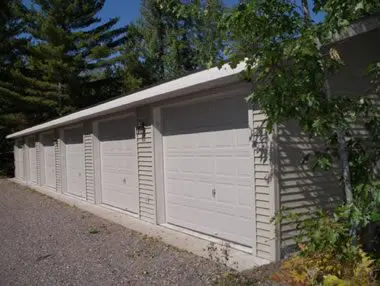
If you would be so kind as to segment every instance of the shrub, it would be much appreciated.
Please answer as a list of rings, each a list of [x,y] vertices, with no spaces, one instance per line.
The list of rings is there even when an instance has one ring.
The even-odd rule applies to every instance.
[[[279,273],[274,275],[274,279],[280,281],[285,281],[291,285],[372,285],[375,266],[375,261],[366,253],[362,249],[358,243],[359,239],[356,233],[357,226],[361,226],[362,214],[354,205],[343,205],[335,209],[333,213],[329,213],[321,210],[317,211],[313,217],[302,220],[296,215],[292,214],[287,216],[281,215],[280,220],[289,219],[297,222],[297,227],[299,234],[296,239],[298,248],[298,252],[289,259],[284,262]]]
[[[309,285],[327,285],[331,286],[340,285],[358,285],[365,286],[374,285],[373,273],[374,269],[374,261],[364,252],[358,247],[358,252],[359,256],[355,262],[351,263],[343,263],[337,259],[335,252],[328,252],[316,253],[307,256],[295,255],[283,263],[280,271],[273,276],[274,281],[281,281],[289,284],[298,286]]]

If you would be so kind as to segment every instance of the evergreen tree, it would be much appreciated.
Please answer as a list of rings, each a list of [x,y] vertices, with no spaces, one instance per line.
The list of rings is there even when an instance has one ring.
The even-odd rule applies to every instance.
[[[155,72],[153,70],[153,66],[150,65],[145,59],[146,52],[144,44],[144,39],[141,30],[138,26],[134,24],[130,24],[127,29],[127,39],[122,51],[123,57],[123,66],[118,70],[122,75],[123,86],[125,92],[129,92],[152,84],[155,82],[154,77]]]
[[[17,121],[23,121],[20,115],[16,112],[18,103],[22,101],[22,95],[15,91],[15,86],[12,80],[12,71],[16,65],[15,63],[19,62],[23,47],[25,48],[26,40],[16,38],[22,33],[24,27],[22,20],[16,13],[17,9],[21,5],[21,1],[1,0],[0,3],[0,125],[0,129],[9,129],[9,125],[17,125]]]
[[[15,131],[36,123],[43,113],[43,111],[49,108],[54,102],[39,97],[32,86],[43,85],[43,83],[29,76],[27,70],[27,39],[21,37],[25,27],[22,16],[25,11],[21,1],[1,0],[0,3],[0,174],[9,174],[13,166],[12,142],[5,139],[6,135]]]
[[[0,110],[0,119],[2,126],[9,131],[26,127],[40,122],[49,118],[51,111],[57,103],[49,96],[56,91],[56,87],[48,82],[39,79],[39,74],[30,69],[30,59],[28,56],[28,39],[22,36],[25,31],[25,23],[23,20],[26,10],[21,1],[1,1],[2,8],[0,14],[0,99],[1,103]]]
[[[185,17],[190,24],[188,34],[190,35],[191,45],[197,53],[195,60],[198,69],[208,68],[214,66],[218,63],[223,60],[223,56],[225,45],[224,36],[219,26],[219,22],[226,10],[221,0],[210,0],[206,1],[198,0],[191,0],[186,5],[181,4],[176,1],[174,3],[178,6],[177,10]]]
[[[106,75],[105,69],[119,62],[122,58],[118,53],[121,46],[125,40],[126,27],[114,28],[119,18],[113,18],[100,25],[101,19],[95,15],[103,8],[105,0],[34,0],[27,14],[28,32],[32,38],[32,43],[30,47],[30,67],[39,78],[56,86],[57,92],[51,95],[58,99],[57,113],[61,115],[79,108],[93,104],[107,98],[92,95],[90,83],[97,81],[99,74]],[[105,97],[112,97],[116,94],[101,93]]]
[[[222,54],[223,48],[223,44],[221,34],[217,27],[218,19],[222,14],[224,9],[222,3],[218,0],[202,1],[198,0],[188,1],[184,4],[179,1],[169,0],[143,0],[141,6],[141,18],[137,21],[137,26],[143,38],[141,45],[143,48],[142,58],[145,64],[151,67],[153,74],[152,76],[155,82],[172,79],[216,64]]]
[[[9,101],[7,97],[12,94],[11,85],[7,81],[11,63],[16,56],[13,46],[17,46],[15,40],[15,36],[19,34],[22,28],[20,26],[17,18],[12,15],[11,1],[7,0],[1,0],[0,3],[0,175],[4,175],[7,174],[9,169],[12,169],[12,156],[10,143],[6,141],[5,136],[10,129],[8,124],[15,121],[11,119],[15,117],[15,114],[11,114]]]
[[[137,23],[137,26],[142,36],[143,41],[141,43],[143,47],[143,52],[142,56],[145,64],[152,68],[152,76],[155,82],[158,82],[168,78],[167,72],[165,69],[165,62],[164,58],[167,53],[167,41],[168,37],[166,33],[168,30],[169,21],[174,19],[172,16],[170,20],[170,11],[167,13],[161,8],[157,1],[153,0],[141,0],[140,14],[140,18]]]

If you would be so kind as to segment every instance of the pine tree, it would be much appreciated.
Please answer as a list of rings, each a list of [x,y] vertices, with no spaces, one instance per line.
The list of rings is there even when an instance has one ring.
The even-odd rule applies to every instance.
[[[142,45],[144,51],[142,57],[146,65],[150,66],[153,71],[153,78],[157,82],[182,76],[189,73],[215,65],[221,58],[223,50],[223,45],[222,36],[217,26],[218,20],[221,16],[224,8],[220,0],[201,1],[199,0],[187,1],[185,4],[180,1],[170,0],[144,0],[141,4],[141,16],[137,23],[138,28],[143,37]]]
[[[12,86],[8,81],[11,64],[17,56],[17,53],[14,47],[19,45],[16,42],[15,38],[20,32],[22,28],[18,22],[18,18],[14,17],[10,0],[1,0],[0,3],[0,175],[4,175],[8,174],[8,171],[12,169],[12,161],[11,144],[5,138],[8,131],[11,130],[10,124],[14,123],[15,114],[12,113],[10,101],[8,97],[13,95]],[[19,94],[15,95],[19,98]]]
[[[159,82],[181,76],[196,69],[192,61],[196,52],[191,48],[187,32],[189,22],[182,18],[178,18],[177,15],[168,7],[173,5],[171,1],[142,0],[140,10],[141,16],[137,23],[137,26],[143,38],[142,47],[143,45],[143,53],[142,57],[145,64],[151,67],[153,80]]]
[[[126,42],[121,52],[123,55],[123,65],[119,68],[117,72],[121,74],[124,92],[130,92],[140,88],[148,86],[155,83],[154,76],[156,74],[154,71],[154,67],[149,64],[145,59],[146,52],[144,44],[144,38],[141,29],[135,24],[130,24],[127,28],[127,37]]]
[[[25,29],[25,24],[23,20],[24,7],[21,1],[8,1],[1,0],[0,25],[0,96],[1,106],[0,121],[3,127],[9,130],[17,129],[31,125],[36,123],[43,119],[44,112],[50,109],[56,102],[42,96],[43,92],[50,92],[54,89],[49,83],[38,80],[32,72],[28,68],[28,40],[21,36]]]
[[[217,64],[224,59],[223,56],[225,45],[224,36],[218,25],[226,10],[226,9],[221,0],[210,0],[206,1],[198,0],[187,1],[187,4],[182,4],[175,1],[174,2],[183,18],[187,19],[188,25],[188,34],[191,40],[191,45],[196,52],[195,61],[198,69],[209,68]]]
[[[43,115],[45,110],[49,109],[54,102],[41,98],[37,93],[35,87],[39,84],[45,88],[48,86],[30,76],[27,71],[27,39],[21,36],[25,27],[22,15],[25,11],[21,1],[7,0],[1,0],[0,3],[0,174],[9,174],[13,167],[12,152],[12,142],[5,139],[6,135],[20,129],[27,127],[40,121]]]
[[[16,100],[21,100],[22,95],[18,94],[14,89],[14,85],[11,80],[11,70],[13,69],[13,65],[19,58],[20,50],[25,43],[25,41],[16,38],[20,35],[23,29],[23,24],[20,17],[16,16],[16,6],[21,3],[9,0],[1,0],[0,3],[0,119],[1,129],[8,129],[7,127],[11,124],[15,124],[15,121],[17,121],[18,115],[14,113],[15,109],[15,105],[14,104]]]
[[[158,5],[157,1],[151,0],[142,0],[140,8],[140,18],[137,23],[137,26],[142,36],[142,40],[141,44],[143,48],[142,56],[145,64],[152,68],[152,76],[157,83],[167,78],[167,73],[165,70],[164,58],[167,39],[166,31],[168,30],[167,23],[168,18],[163,10]]]
[[[91,95],[92,83],[98,81],[97,75],[102,74],[105,81],[105,69],[121,61],[121,57],[118,52],[125,39],[126,27],[114,28],[119,18],[113,18],[104,23],[100,23],[101,19],[95,15],[103,8],[105,0],[34,0],[27,14],[28,32],[32,38],[32,43],[30,47],[30,66],[34,73],[39,74],[39,78],[56,86],[57,91],[54,95],[58,100],[57,112],[61,115],[66,113],[98,102],[107,98]],[[102,96],[112,97],[116,94],[103,93]]]

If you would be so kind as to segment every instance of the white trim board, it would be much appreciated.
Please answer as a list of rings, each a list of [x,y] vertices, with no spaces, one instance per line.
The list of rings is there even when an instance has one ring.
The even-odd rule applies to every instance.
[[[234,70],[227,64],[223,66],[219,69],[218,67],[196,73],[134,93],[130,95],[124,96],[102,104],[73,113],[68,115],[39,125],[8,135],[6,139],[16,138],[21,136],[43,131],[53,128],[71,124],[83,120],[118,111],[130,107],[136,107],[141,105],[179,96],[218,86],[222,84],[228,84],[234,82],[239,81],[238,74],[243,71],[246,65],[242,61]]]

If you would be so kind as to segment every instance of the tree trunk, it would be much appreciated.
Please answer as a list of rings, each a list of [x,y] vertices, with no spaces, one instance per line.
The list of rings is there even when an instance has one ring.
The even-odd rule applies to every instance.
[[[347,203],[351,203],[353,200],[353,193],[352,188],[350,171],[348,155],[347,144],[344,135],[344,133],[341,129],[340,131],[338,126],[337,134],[339,147],[339,154],[341,165],[342,170],[342,174],[344,185],[346,201]]]
[[[350,169],[349,164],[349,160],[347,146],[347,142],[346,142],[343,128],[340,126],[336,126],[336,133],[338,138],[339,152],[339,157],[341,165],[341,169],[344,185],[345,194],[345,198],[347,203],[351,203],[353,200],[353,193],[352,189]],[[310,25],[311,21],[310,12],[308,2],[307,0],[302,0],[302,5],[305,23],[305,25]],[[325,88],[327,96],[329,102],[331,98],[331,89],[326,78],[325,83]],[[316,42],[320,50],[321,47],[321,43],[318,37],[316,37]]]

